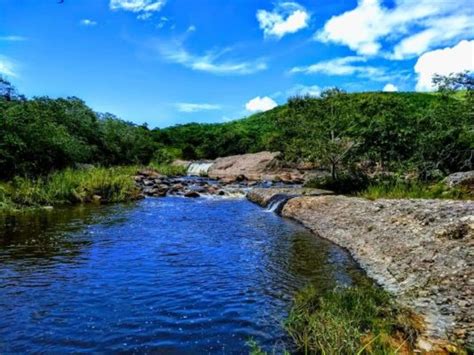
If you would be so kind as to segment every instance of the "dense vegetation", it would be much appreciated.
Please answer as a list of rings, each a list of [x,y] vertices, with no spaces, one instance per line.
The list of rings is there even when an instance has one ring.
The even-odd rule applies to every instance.
[[[388,172],[405,176],[410,174],[421,179],[436,179],[451,172],[472,169],[474,146],[474,80],[467,73],[437,79],[439,93],[363,93],[349,94],[336,89],[325,91],[320,98],[294,97],[285,105],[244,119],[222,124],[186,124],[163,129],[152,129],[123,121],[110,114],[97,114],[78,98],[54,99],[43,97],[28,99],[17,93],[14,87],[6,80],[0,80],[0,177],[6,179],[16,176],[35,176],[48,174],[52,171],[84,164],[106,166],[136,164],[165,163],[177,158],[188,159],[210,159],[222,156],[267,150],[282,151],[286,161],[296,163],[306,162],[331,171],[333,180],[343,180],[347,174],[367,176]]]

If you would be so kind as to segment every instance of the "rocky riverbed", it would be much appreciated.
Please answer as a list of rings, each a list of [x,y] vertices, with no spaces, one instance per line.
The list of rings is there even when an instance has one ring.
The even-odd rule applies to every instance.
[[[282,216],[297,220],[317,234],[347,249],[370,276],[386,289],[394,293],[401,304],[409,307],[424,317],[426,327],[419,343],[420,348],[433,351],[447,340],[473,348],[474,342],[474,316],[473,312],[474,288],[474,201],[414,200],[381,200],[371,201],[359,198],[326,195],[322,196],[305,196],[301,193],[295,197],[290,198],[281,209]],[[264,206],[275,196],[286,193],[280,189],[255,189],[247,195],[251,200]]]
[[[258,186],[272,186],[273,182],[264,182],[250,181],[243,179],[234,179],[230,181],[225,179],[219,180],[211,179],[203,177],[183,176],[170,177],[160,174],[154,170],[150,169],[145,169],[138,172],[134,178],[136,185],[141,192],[142,196],[156,197],[173,196],[180,196],[194,198],[209,196],[236,197],[244,197],[251,187]]]

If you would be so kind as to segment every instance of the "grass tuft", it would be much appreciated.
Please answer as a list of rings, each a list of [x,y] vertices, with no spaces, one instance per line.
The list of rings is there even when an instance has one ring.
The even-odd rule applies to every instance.
[[[393,302],[390,295],[377,287],[344,288],[338,288],[321,295],[312,287],[307,288],[298,293],[285,325],[287,331],[293,340],[298,351],[307,354],[395,354],[402,350],[410,351],[414,345],[419,329],[414,317],[408,311],[398,308]]]
[[[139,192],[132,178],[138,167],[116,167],[114,168],[94,168],[85,170],[69,169],[53,173],[47,177],[34,179],[16,177],[10,183],[0,183],[0,210],[13,210],[51,205],[57,205],[90,202],[96,200],[103,202],[120,202],[132,200],[139,197]]]

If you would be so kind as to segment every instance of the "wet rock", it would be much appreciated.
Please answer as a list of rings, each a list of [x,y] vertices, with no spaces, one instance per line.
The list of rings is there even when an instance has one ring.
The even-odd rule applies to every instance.
[[[145,186],[152,186],[156,183],[152,180],[151,180],[145,179],[147,180],[143,180],[142,183]]]
[[[184,196],[190,198],[197,198],[201,196],[198,192],[194,191],[188,191],[184,193]]]
[[[292,197],[299,196],[318,196],[334,194],[331,191],[311,188],[307,188],[287,187],[276,188],[272,187],[273,188],[254,188],[248,192],[247,197],[249,200],[265,208],[273,198],[278,195],[287,195]]]

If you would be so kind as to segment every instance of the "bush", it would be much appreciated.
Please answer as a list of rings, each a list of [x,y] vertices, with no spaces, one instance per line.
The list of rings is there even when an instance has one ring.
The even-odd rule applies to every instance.
[[[366,188],[369,184],[369,179],[365,175],[356,173],[344,173],[335,179],[330,176],[324,176],[312,179],[305,183],[304,187],[318,188],[332,191],[339,194],[348,194],[360,191]]]

